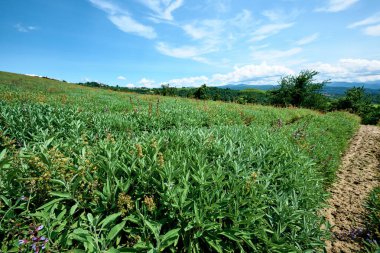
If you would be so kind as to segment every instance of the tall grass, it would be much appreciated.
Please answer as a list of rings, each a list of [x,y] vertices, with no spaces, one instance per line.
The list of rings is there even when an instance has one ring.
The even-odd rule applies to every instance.
[[[231,104],[130,94],[85,88],[53,81],[4,73],[0,73],[0,238],[2,251],[9,252],[44,247],[53,252],[72,250],[94,252],[294,252],[320,250],[328,233],[320,228],[324,220],[316,214],[326,197],[325,187],[332,182],[341,157],[359,122],[355,116],[345,113],[322,114],[304,109],[282,109],[260,106]]]

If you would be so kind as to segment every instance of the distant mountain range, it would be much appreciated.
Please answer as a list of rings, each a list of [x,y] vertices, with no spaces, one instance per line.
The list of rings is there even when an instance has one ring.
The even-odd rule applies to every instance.
[[[339,82],[330,82],[324,87],[323,92],[328,94],[335,95],[342,95],[349,89],[353,87],[364,87],[367,93],[375,95],[380,93],[380,82],[369,82],[361,83]],[[237,90],[251,89],[268,90],[275,89],[280,86],[276,85],[260,85],[238,84],[229,84],[222,86],[218,86],[218,88]]]

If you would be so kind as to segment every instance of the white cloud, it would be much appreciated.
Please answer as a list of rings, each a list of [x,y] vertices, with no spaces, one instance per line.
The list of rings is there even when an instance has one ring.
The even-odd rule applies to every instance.
[[[340,60],[340,65],[341,65],[349,71],[358,72],[369,74],[373,72],[380,72],[380,61],[378,60],[358,59],[344,59]]]
[[[209,78],[205,76],[196,76],[198,77],[193,77],[174,79],[168,81],[168,82],[171,86],[180,87],[192,87],[199,86],[205,83],[207,84],[209,82]]]
[[[247,65],[240,67],[235,67],[233,71],[223,74],[215,74],[210,77],[205,76],[185,77],[186,78],[173,79],[167,82],[171,85],[178,87],[197,87],[206,84],[210,86],[218,86],[227,84],[240,83],[250,84],[254,85],[263,84],[276,84],[280,78],[280,77],[285,75],[294,74],[294,71],[286,67],[278,65],[269,65],[264,63],[257,65]]]
[[[25,26],[21,24],[16,24],[14,27],[20,32],[29,32],[33,31],[37,29],[37,27],[33,26]]]
[[[280,9],[277,8],[275,9],[264,10],[261,14],[272,22],[284,22],[288,20],[292,20],[298,16],[302,11],[299,9],[288,10]]]
[[[177,58],[188,58],[203,63],[212,64],[204,55],[222,50],[226,50],[231,49],[233,44],[244,40],[244,38],[252,33],[255,24],[252,18],[251,12],[247,10],[243,10],[232,18],[228,19],[206,19],[193,21],[193,22],[184,24],[180,26],[185,33],[187,35],[193,40],[194,44],[190,45],[185,45],[174,47],[170,46],[166,43],[163,42],[157,43],[156,48],[160,53]]]
[[[295,24],[293,23],[280,23],[276,24],[270,24],[264,25],[260,27],[252,34],[253,36],[251,40],[252,41],[259,41],[265,39],[270,36],[274,35],[285,29],[292,27]]]
[[[294,71],[284,66],[276,65],[269,65],[264,63],[257,65],[247,65],[240,67],[235,67],[234,71],[230,72],[226,74],[216,74],[212,76],[211,83],[218,85],[228,84],[233,83],[240,83],[240,82],[248,84],[274,84],[278,81],[281,76],[292,74],[294,73]]]
[[[205,83],[209,86],[218,86],[228,84],[234,84],[241,83],[254,85],[267,84],[272,85],[277,84],[281,77],[288,75],[295,75],[299,70],[290,68],[283,65],[271,65],[264,62],[260,64],[252,64],[236,67],[231,72],[214,74],[209,77],[204,75],[174,79],[167,81],[171,86],[180,87],[197,87]],[[331,81],[357,82],[380,81],[380,60],[356,59],[340,59],[336,64],[328,63],[318,62],[305,65],[305,68],[315,70],[319,72],[318,79],[322,80],[331,79]],[[154,85],[154,81],[143,78],[140,82],[140,84],[144,84],[149,83],[150,87]]]
[[[351,24],[347,26],[349,27],[347,28],[353,28],[364,27],[362,30],[363,33],[370,36],[380,36],[380,12],[378,12],[373,15],[369,17]]]
[[[321,62],[310,64],[306,67],[320,72],[321,78],[326,79],[330,79],[333,81],[358,82],[363,82],[380,80],[380,60],[356,59],[341,59],[338,63],[334,64],[326,63],[321,63]]]
[[[172,21],[173,19],[172,12],[179,8],[183,5],[184,1],[182,0],[140,0],[140,2],[154,12],[153,18],[161,19],[163,20]]]
[[[373,36],[380,36],[380,24],[378,24],[378,25],[366,27],[364,30],[364,32],[366,35]]]
[[[120,80],[126,80],[126,77],[122,76],[118,76],[117,79]]]
[[[349,25],[348,28],[355,28],[359,27],[364,26],[375,24],[376,24],[380,23],[380,12],[378,12],[371,16],[362,20],[356,22]]]
[[[132,18],[130,14],[125,10],[114,4],[106,0],[89,0],[94,6],[102,10],[108,14],[108,19],[116,26],[122,31],[127,33],[131,33],[150,39],[157,37],[155,30],[151,27],[140,23]]]
[[[359,1],[360,0],[327,0],[327,2],[325,6],[323,7],[317,8],[316,11],[321,12],[339,12],[347,9]]]
[[[239,38],[246,36],[253,28],[254,22],[252,18],[251,12],[247,10],[243,10],[234,17],[229,19],[210,19],[198,20],[189,24],[182,25],[182,28],[188,36],[190,36],[193,40],[197,40],[208,47],[213,47],[218,48],[224,45],[229,45]]]
[[[266,17],[271,21],[276,21],[280,19],[282,19],[282,18],[284,14],[282,11],[276,10],[266,10],[262,12],[262,15]]]
[[[93,5],[102,10],[112,15],[122,12],[122,9],[116,5],[112,3],[107,1],[108,0],[89,0]],[[128,14],[129,13],[124,11],[123,10],[124,14]]]
[[[288,50],[267,50],[253,51],[252,56],[254,60],[259,61],[275,61],[279,59],[289,57],[298,54],[302,51],[302,48],[298,47],[294,48],[292,48]]]
[[[202,54],[211,52],[218,51],[219,48],[227,39],[223,41],[222,39],[222,35],[227,29],[224,21],[216,19],[211,19],[209,20],[203,20],[194,22],[190,24],[183,25],[182,28],[187,35],[197,42],[195,47],[198,48],[198,51],[202,51]],[[222,29],[226,28],[226,30]]]
[[[220,0],[216,1],[214,1],[214,6],[215,10],[219,13],[225,13],[229,11],[230,9],[231,0],[224,1]]]
[[[305,36],[307,37],[302,38],[294,43],[299,46],[300,46],[312,43],[314,41],[319,38],[319,33],[315,33],[309,36]]]
[[[196,26],[191,24],[187,24],[182,27],[183,29],[186,33],[187,34],[194,39],[202,39],[208,36],[209,36],[210,32],[201,27],[196,27]]]
[[[150,39],[154,39],[157,35],[152,27],[143,25],[144,24],[139,23],[130,17],[129,16],[125,16],[117,15],[119,16],[113,15],[109,17],[110,21],[115,25],[122,31],[126,32],[127,33],[134,33],[143,37]]]
[[[186,59],[192,59],[196,61],[205,62],[206,60],[205,58],[200,56],[212,51],[214,49],[210,48],[201,48],[194,46],[190,46],[172,47],[167,44],[163,42],[160,42],[156,44],[156,49],[162,54],[173,57],[177,58]]]
[[[149,88],[150,88],[154,87],[155,83],[155,81],[150,79],[144,78],[142,78],[138,83],[144,87]]]

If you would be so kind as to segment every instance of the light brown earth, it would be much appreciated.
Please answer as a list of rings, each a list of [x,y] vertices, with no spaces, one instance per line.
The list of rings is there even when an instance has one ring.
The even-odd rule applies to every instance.
[[[347,252],[361,252],[360,244],[354,240],[364,227],[363,219],[365,212],[363,204],[372,189],[379,184],[380,152],[380,127],[362,125],[356,135],[353,139],[347,152],[342,160],[342,164],[337,174],[337,179],[330,189],[331,196],[328,202],[330,207],[324,210],[324,216],[332,226],[332,240],[326,242],[326,252],[330,253]]]

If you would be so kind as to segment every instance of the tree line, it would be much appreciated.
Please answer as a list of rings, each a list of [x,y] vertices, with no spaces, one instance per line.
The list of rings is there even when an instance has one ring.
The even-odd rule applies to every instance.
[[[364,87],[354,87],[347,90],[343,96],[337,97],[332,97],[322,92],[328,81],[317,82],[314,78],[318,75],[318,71],[309,70],[305,70],[296,75],[290,75],[280,78],[279,85],[276,89],[266,91],[255,89],[236,90],[213,87],[209,87],[205,84],[197,88],[180,88],[172,87],[168,84],[163,85],[159,88],[128,88],[116,86],[116,87],[94,82],[82,83],[78,83],[81,85],[104,88],[123,91],[136,92],[142,94],[154,94],[166,96],[175,96],[199,99],[204,100],[214,100],[244,104],[251,103],[284,107],[290,106],[307,108],[322,111],[345,110],[360,116],[363,124],[375,124],[379,123],[380,115],[380,105],[372,102],[380,100],[380,96],[374,97],[366,93]]]

